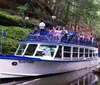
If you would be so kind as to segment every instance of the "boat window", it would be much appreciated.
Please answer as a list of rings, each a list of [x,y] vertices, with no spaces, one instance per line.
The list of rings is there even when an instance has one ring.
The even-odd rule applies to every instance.
[[[91,55],[92,54],[92,50],[90,50]]]
[[[85,57],[88,57],[88,49],[85,49]]]
[[[96,57],[96,53],[94,49],[93,52],[93,57]]]
[[[78,57],[78,48],[77,47],[73,47],[73,57]]]
[[[77,47],[73,47],[73,52],[78,52],[78,48]]]
[[[85,49],[85,53],[88,53],[88,49]]]
[[[96,53],[96,58],[98,55],[98,53]]]
[[[80,48],[79,55],[79,57],[83,57],[84,51],[84,49],[82,48]]]
[[[36,49],[37,45],[38,44],[29,44],[29,45],[25,53],[25,55],[33,55]]]
[[[40,45],[38,48],[35,56],[52,56],[53,57],[56,47],[57,46],[49,45]]]
[[[73,53],[73,57],[78,57],[78,53]]]
[[[94,52],[93,56],[94,58],[96,54]]]
[[[96,57],[97,55],[96,50],[93,50],[93,57]]]
[[[56,54],[55,58],[61,58],[62,56],[62,46],[59,46],[58,50]]]
[[[65,46],[64,49],[64,51],[68,51],[71,52],[71,47],[67,46]]]
[[[71,55],[71,53],[64,53],[64,57],[70,57]]]
[[[92,57],[92,50],[89,50],[89,57]]]
[[[20,46],[17,53],[15,54],[18,55],[22,55],[22,53],[23,53],[26,46],[26,44],[20,44]]]
[[[82,48],[80,48],[80,52],[82,52],[83,54],[84,50],[83,48]]]
[[[64,46],[64,58],[72,56],[71,55],[71,47],[67,46]]]

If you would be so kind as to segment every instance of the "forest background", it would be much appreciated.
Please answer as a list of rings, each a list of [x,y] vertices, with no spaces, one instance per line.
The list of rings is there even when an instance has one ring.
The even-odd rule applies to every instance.
[[[3,35],[2,34],[2,29],[5,30],[6,34],[6,37],[4,38],[1,37],[3,36],[0,36],[0,41],[2,45],[2,50],[0,45],[0,52],[2,52],[4,54],[13,54],[18,46],[18,40],[22,40],[26,38],[29,32],[34,26],[39,24],[41,20],[45,20],[43,21],[49,26],[54,25],[58,25],[67,26],[69,27],[73,25],[74,27],[74,31],[78,32],[79,31],[84,31],[85,33],[92,32],[94,36],[95,36],[99,43],[100,41],[100,0],[0,0],[0,35]]]

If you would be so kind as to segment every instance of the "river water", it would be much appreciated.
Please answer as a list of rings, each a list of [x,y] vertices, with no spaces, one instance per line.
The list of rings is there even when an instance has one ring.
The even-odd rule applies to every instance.
[[[93,74],[92,71],[93,68],[89,68],[85,69],[77,71],[66,73],[59,74],[55,75],[44,76],[40,77],[30,77],[32,78],[28,77],[24,78],[12,79],[1,79],[0,81],[0,85],[100,85],[100,77],[99,73],[97,76],[97,74]]]

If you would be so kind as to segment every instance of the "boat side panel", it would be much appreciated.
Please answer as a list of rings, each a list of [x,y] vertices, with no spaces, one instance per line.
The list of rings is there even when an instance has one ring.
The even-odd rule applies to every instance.
[[[98,64],[97,60],[90,61],[76,62],[56,62],[40,61],[33,61],[27,60],[29,61],[24,60],[26,61],[16,60],[10,60],[0,59],[0,70],[1,76],[4,75],[11,75],[15,76],[13,75],[22,76],[36,76],[41,75],[52,74],[66,72],[73,71],[81,69],[90,67],[94,66]],[[14,66],[13,67],[12,63],[15,62],[18,64]]]

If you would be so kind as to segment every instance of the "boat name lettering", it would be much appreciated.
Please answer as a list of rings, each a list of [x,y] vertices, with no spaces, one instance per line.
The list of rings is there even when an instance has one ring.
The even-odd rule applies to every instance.
[[[30,60],[19,60],[19,63],[34,63],[34,61]]]

